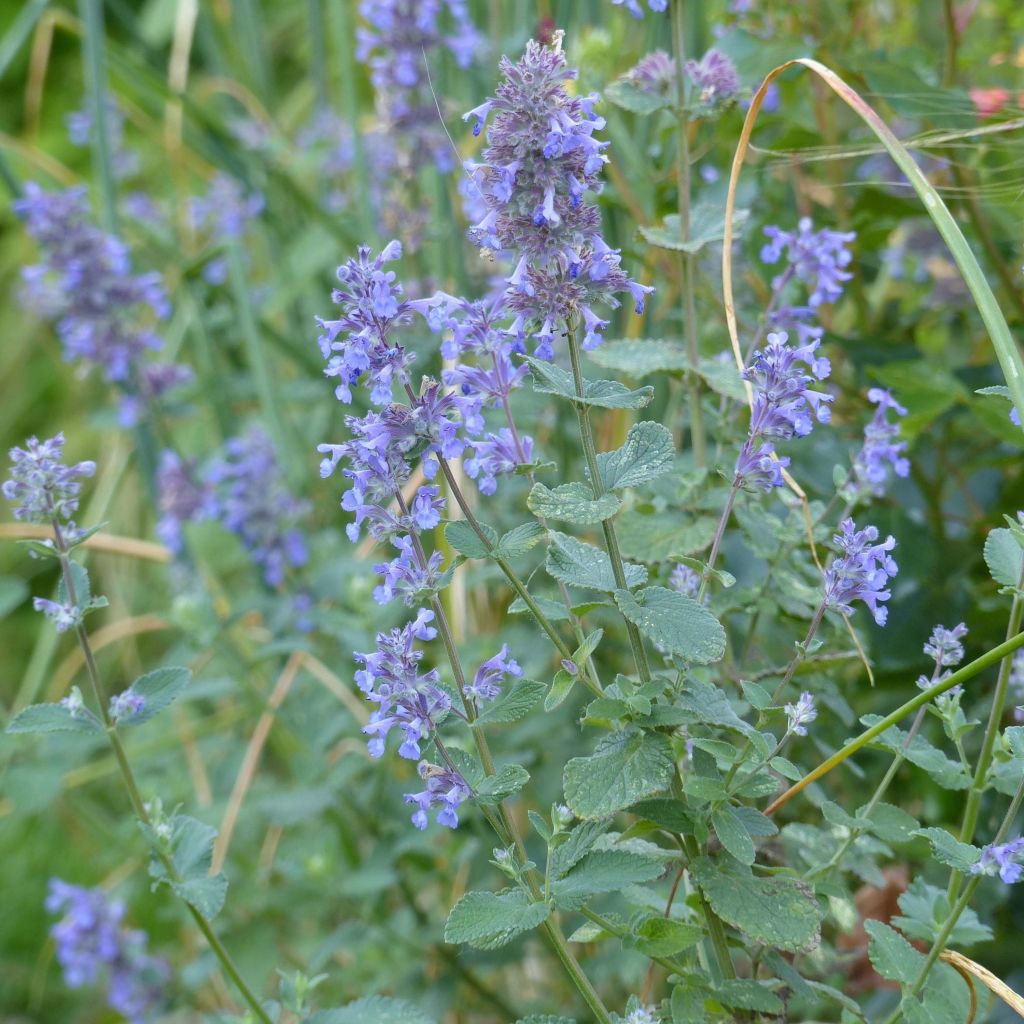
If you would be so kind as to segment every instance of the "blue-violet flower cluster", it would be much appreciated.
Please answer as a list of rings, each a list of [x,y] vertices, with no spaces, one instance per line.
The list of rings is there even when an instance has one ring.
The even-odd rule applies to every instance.
[[[492,116],[482,163],[465,165],[484,195],[489,213],[468,232],[471,240],[487,251],[513,250],[518,261],[507,280],[506,305],[514,320],[509,332],[520,342],[532,337],[539,358],[552,358],[555,335],[563,322],[581,320],[584,330],[583,348],[598,347],[608,323],[593,307],[619,307],[618,294],[629,291],[638,313],[643,312],[645,296],[654,289],[631,281],[620,267],[619,251],[609,247],[600,235],[600,210],[583,196],[599,191],[606,144],[593,136],[605,123],[593,110],[597,96],[571,96],[565,84],[576,77],[576,70],[567,68],[563,53],[531,40],[518,64],[503,56],[499,66],[504,78],[493,97],[463,116],[474,121],[474,134],[479,134]]]
[[[858,531],[853,520],[847,517],[840,525],[841,532],[833,537],[839,553],[824,573],[824,602],[826,607],[835,608],[848,614],[852,612],[852,603],[858,599],[866,604],[878,625],[884,625],[887,619],[888,609],[881,604],[892,595],[886,587],[888,582],[898,571],[898,566],[889,553],[895,547],[896,541],[891,535],[878,544],[879,532],[873,525]]]
[[[126,928],[123,923],[125,909],[122,902],[110,899],[99,889],[87,889],[51,878],[45,906],[48,912],[63,915],[53,926],[50,933],[55,943],[57,960],[61,965],[66,983],[73,988],[101,983],[105,986],[107,1005],[134,1024],[139,1024],[152,1019],[159,1010],[170,973],[166,962],[147,953],[147,937],[144,932]]]

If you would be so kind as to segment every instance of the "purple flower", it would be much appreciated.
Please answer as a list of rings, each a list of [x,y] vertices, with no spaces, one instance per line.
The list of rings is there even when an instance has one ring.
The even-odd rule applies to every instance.
[[[453,769],[440,767],[423,760],[418,766],[419,775],[426,782],[426,789],[418,793],[406,794],[404,802],[417,805],[417,809],[411,819],[414,825],[421,830],[428,826],[428,812],[435,807],[439,808],[436,818],[438,824],[454,829],[458,826],[458,817],[457,810],[460,804],[472,796],[472,790],[459,773]]]
[[[156,529],[158,538],[176,555],[180,555],[184,549],[183,531],[184,525],[207,517],[211,510],[212,495],[210,486],[204,483],[197,473],[195,465],[171,450],[164,450],[161,454],[156,477],[159,517]]]
[[[885,625],[888,609],[880,605],[892,595],[885,588],[890,578],[898,573],[898,565],[889,554],[897,542],[889,535],[884,542],[878,544],[879,532],[873,525],[859,531],[851,517],[841,523],[841,532],[833,537],[840,553],[824,572],[824,604],[850,614],[853,601],[860,600],[867,605],[878,625]]]
[[[670,587],[680,593],[695,598],[699,591],[702,579],[700,574],[688,566],[680,563],[675,565],[671,572],[669,579]]]
[[[676,87],[676,66],[672,57],[663,50],[659,49],[646,55],[622,77],[642,91],[663,98],[674,98]]]
[[[419,667],[424,652],[415,648],[415,642],[433,639],[438,631],[428,624],[434,619],[433,612],[421,608],[414,620],[401,628],[377,634],[377,651],[369,653],[355,653],[355,660],[364,667],[355,673],[355,681],[368,699],[378,705],[363,732],[371,736],[368,746],[371,756],[379,757],[384,753],[386,736],[395,725],[402,730],[404,738],[399,750],[400,756],[416,760],[421,755],[420,744],[432,734],[438,721],[451,707],[450,697],[438,684],[440,680],[436,669],[420,674]]]
[[[829,360],[814,354],[820,343],[816,340],[798,347],[789,346],[786,332],[768,334],[765,348],[755,352],[751,365],[744,372],[744,377],[754,385],[755,393],[749,433],[737,461],[736,478],[744,488],[757,491],[766,491],[782,483],[781,470],[788,460],[773,460],[774,440],[805,436],[811,432],[814,420],[829,422],[831,396],[810,387],[816,380],[823,380],[830,372]]]
[[[449,50],[460,68],[467,69],[481,44],[481,38],[471,20],[465,0],[362,0],[359,11],[370,27],[357,29],[357,59],[369,66],[371,81],[376,92],[378,112],[387,130],[402,140],[409,159],[414,165],[420,163],[424,155],[430,155],[441,172],[451,171],[453,164],[451,146],[443,130],[429,76],[439,51]],[[446,31],[441,15],[443,8],[447,8],[452,31]]]
[[[532,439],[527,436],[520,438],[518,445],[515,436],[509,428],[502,428],[496,433],[488,432],[484,438],[470,442],[474,454],[465,460],[464,466],[467,473],[472,479],[477,480],[480,491],[486,495],[493,495],[497,489],[497,476],[514,472],[518,466],[532,462]]]
[[[810,217],[800,219],[797,231],[785,231],[776,226],[768,226],[763,231],[770,241],[761,249],[761,260],[768,264],[775,264],[785,255],[788,265],[783,277],[794,276],[812,287],[808,302],[813,309],[825,302],[835,302],[841,297],[844,283],[853,276],[845,269],[852,260],[852,253],[845,247],[856,238],[856,232],[840,232],[824,229],[815,232]],[[772,286],[780,290],[780,278],[776,278]]]
[[[33,600],[33,608],[37,611],[44,613],[51,621],[58,632],[64,632],[70,629],[75,629],[83,620],[83,613],[78,607],[70,602],[57,602],[36,596]]]
[[[595,204],[583,201],[586,193],[601,191],[599,175],[607,158],[602,154],[607,145],[593,136],[605,123],[592,109],[597,96],[570,96],[565,83],[576,77],[576,71],[566,67],[563,53],[531,41],[518,64],[503,57],[499,65],[504,78],[493,98],[463,116],[474,121],[475,134],[490,120],[483,162],[469,169],[487,203],[488,214],[468,232],[470,239],[486,250],[511,250],[519,260],[506,282],[505,303],[514,320],[508,332],[520,343],[533,337],[539,356],[551,356],[554,324],[582,319],[586,328],[585,347],[597,347],[607,322],[595,312],[594,306],[619,307],[619,295],[629,291],[638,313],[650,288],[631,281],[621,269],[619,253],[604,242],[600,234],[600,214]]]
[[[47,912],[64,914],[49,932],[55,941],[57,959],[62,968],[66,982],[72,989],[100,983],[105,984],[107,1004],[134,1024],[139,1024],[152,1019],[159,1009],[170,972],[166,962],[146,953],[147,936],[142,932],[123,927],[124,905],[119,901],[110,900],[100,889],[85,889],[54,878],[50,882],[46,905]]]
[[[1014,699],[1020,701],[1024,705],[1024,650],[1017,650],[1013,656],[1008,684]],[[1019,723],[1024,723],[1024,706],[1016,706],[1014,710],[1014,719]]]
[[[62,432],[41,443],[34,435],[25,441],[25,449],[14,447],[9,452],[11,462],[10,475],[0,489],[5,499],[15,504],[13,513],[16,520],[34,523],[50,523],[54,518],[67,524],[66,536],[74,536],[74,524],[69,518],[78,509],[81,484],[77,477],[92,477],[96,470],[96,462],[86,461],[68,466],[63,464],[64,436]]]
[[[436,591],[442,576],[441,567],[444,559],[440,552],[433,552],[423,565],[415,549],[413,539],[408,536],[391,537],[391,541],[400,553],[393,561],[375,564],[374,570],[383,580],[374,590],[375,600],[380,604],[385,604],[399,596],[407,606],[412,606],[425,592]]]
[[[1018,838],[1006,844],[999,845],[991,844],[983,848],[980,858],[969,868],[972,875],[998,875],[1005,884],[1013,884],[1019,881],[1024,873],[1020,861],[1024,854],[1024,838]]]
[[[240,239],[244,236],[251,222],[255,220],[264,209],[264,199],[261,193],[253,192],[247,193],[235,178],[223,173],[218,173],[211,182],[204,197],[192,197],[189,208],[189,215],[193,229],[204,232],[216,243],[224,243]],[[227,262],[219,257],[208,261],[203,268],[203,276],[210,284],[221,285],[227,278]]]
[[[811,692],[803,691],[795,704],[786,704],[784,709],[788,722],[788,731],[800,736],[807,735],[807,724],[815,720],[818,714]]]
[[[500,695],[506,676],[522,677],[522,669],[516,661],[510,657],[508,645],[504,644],[498,654],[482,664],[476,673],[471,683],[466,685],[466,692],[475,699],[488,701],[493,700]]]
[[[159,274],[132,275],[129,253],[120,240],[105,234],[88,221],[89,210],[85,190],[78,188],[48,195],[33,183],[26,184],[25,197],[15,202],[14,208],[41,249],[44,262],[23,270],[23,300],[42,316],[56,322],[66,359],[101,367],[106,378],[130,394],[136,390],[135,380],[147,353],[163,345],[148,323],[166,317],[170,311]]]
[[[934,660],[937,668],[953,667],[961,663],[964,656],[964,647],[960,641],[967,635],[968,631],[965,623],[961,622],[951,630],[939,625],[935,626],[928,640],[923,647],[923,652]]]
[[[699,101],[702,108],[714,109],[728,102],[739,89],[740,85],[737,69],[731,59],[716,49],[711,49],[706,52],[700,61],[687,60],[683,69],[695,88],[699,91]]]
[[[283,584],[286,568],[303,566],[308,560],[306,543],[299,525],[308,507],[292,495],[285,482],[273,444],[260,427],[251,427],[245,435],[228,439],[221,454],[206,467],[203,482],[209,490],[209,501],[204,513],[238,536],[262,572],[267,585],[274,587]]]
[[[890,422],[888,415],[890,408],[899,416],[906,415],[907,410],[894,399],[889,391],[874,387],[868,391],[868,399],[877,405],[873,418],[865,427],[863,445],[854,460],[852,486],[848,488],[850,501],[870,495],[883,496],[890,470],[898,477],[908,477],[910,467],[909,460],[901,454],[907,449],[907,442],[897,440],[900,430],[899,422]]]
[[[115,179],[120,180],[131,177],[139,172],[140,161],[137,154],[124,146],[124,116],[114,100],[108,95],[105,102],[104,115],[104,126],[112,173]],[[70,140],[76,147],[89,147],[93,136],[93,115],[91,110],[84,109],[72,113],[66,117],[66,124]]]
[[[640,19],[644,18],[644,11],[639,0],[611,0],[612,4],[616,6],[625,6],[626,10],[635,18]],[[661,13],[667,10],[668,0],[648,0],[648,6],[652,12]]]

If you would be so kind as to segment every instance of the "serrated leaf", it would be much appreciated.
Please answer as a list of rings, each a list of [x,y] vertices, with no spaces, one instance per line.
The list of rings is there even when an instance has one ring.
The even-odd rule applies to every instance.
[[[994,580],[1004,586],[1016,587],[1020,584],[1022,571],[1024,567],[1024,551],[1009,529],[997,528],[990,531],[984,545],[984,559]]]
[[[640,226],[640,232],[648,243],[659,247],[694,255],[707,245],[724,239],[725,227],[724,208],[717,204],[697,203],[691,212],[689,238],[684,240],[681,233],[679,216],[675,214],[666,215],[661,226]],[[739,228],[750,214],[747,209],[735,209],[733,217],[734,228]]]
[[[84,610],[89,607],[91,600],[91,584],[88,572],[84,566],[70,558],[68,561],[71,583],[75,593],[75,599],[72,603],[63,574],[58,583],[58,603],[65,605],[74,605],[80,610]]]
[[[598,744],[593,755],[571,759],[566,765],[563,778],[566,803],[576,816],[585,819],[604,818],[646,797],[665,790],[670,786],[675,770],[671,743],[665,735],[627,728],[607,735]]]
[[[551,891],[556,904],[564,909],[575,910],[583,906],[591,896],[603,893],[618,891],[626,885],[650,881],[663,874],[663,867],[659,862],[632,853],[612,849],[595,851],[587,854],[567,875],[553,883]]]
[[[721,982],[713,991],[714,997],[724,1005],[731,1008],[758,1011],[762,1013],[779,1014],[784,1013],[785,1007],[781,999],[772,991],[753,979],[732,979]]]
[[[936,965],[919,997],[905,995],[900,1004],[900,1013],[905,1024],[963,1024],[970,1019],[973,1002],[966,983],[962,976],[950,966],[941,963]]]
[[[957,790],[970,788],[972,780],[958,761],[953,761],[918,733],[907,746],[907,734],[894,725],[871,741],[871,746],[879,747],[895,754],[900,754],[913,764],[925,770],[937,784],[946,789]],[[883,720],[879,715],[863,715],[859,721],[868,728]]]
[[[506,765],[500,769],[493,775],[485,777],[476,788],[476,794],[479,801],[485,804],[493,804],[501,801],[521,790],[530,779],[529,773],[521,765]]]
[[[445,537],[451,547],[468,558],[481,559],[489,557],[489,550],[467,520],[456,520],[447,524],[445,528]],[[481,523],[482,532],[490,539],[492,549],[498,543],[498,534],[493,528]]]
[[[899,897],[898,902],[902,915],[891,918],[892,922],[910,939],[932,943],[936,941],[949,916],[950,906],[946,891],[926,882],[919,875]],[[965,907],[946,941],[952,946],[964,946],[991,940],[993,931],[981,922],[971,907]]]
[[[938,827],[917,829],[913,834],[927,839],[932,850],[933,857],[941,863],[962,872],[966,872],[977,862],[981,855],[981,850],[973,845],[960,842],[946,830]]]
[[[702,927],[662,917],[652,917],[644,921],[636,931],[637,940],[636,947],[643,954],[650,957],[668,957],[697,944],[703,937],[704,933]]]
[[[818,945],[820,931],[820,914],[817,902],[810,888],[798,880],[782,876],[763,878],[755,876],[749,869],[730,858],[710,859],[702,856],[691,867],[693,877],[714,911],[723,920],[764,944],[791,951],[806,951]]]
[[[733,812],[740,821],[750,837],[766,837],[778,834],[778,827],[773,820],[762,813],[755,808],[741,805],[732,808]]]
[[[622,408],[641,408],[653,400],[654,388],[647,386],[634,390],[627,389],[620,381],[609,380],[583,381],[583,397],[577,397],[574,381],[570,372],[553,363],[530,357],[526,358],[532,374],[534,390],[541,393],[558,395],[579,404],[611,409]]]
[[[526,893],[520,889],[506,889],[498,892],[470,892],[463,896],[450,911],[444,930],[444,941],[453,944],[466,944],[474,948],[487,950],[500,948],[518,936],[541,925],[550,916],[551,908],[547,903],[530,901]]]
[[[628,812],[648,820],[661,827],[671,832],[690,834],[693,828],[693,821],[682,802],[674,798],[665,797],[642,800],[627,808]]]
[[[508,559],[522,554],[530,550],[543,539],[547,532],[543,526],[535,521],[518,526],[509,531],[500,538],[492,557]]]
[[[93,717],[74,717],[69,709],[58,703],[42,703],[25,708],[15,716],[7,726],[5,732],[13,734],[67,732],[98,734],[104,731],[101,723]]]
[[[674,457],[672,433],[660,424],[648,420],[634,425],[629,429],[625,443],[617,451],[597,454],[598,469],[604,489],[608,491],[628,487],[635,487],[661,476],[671,468]]]
[[[134,695],[143,697],[145,702],[141,711],[133,715],[126,715],[117,719],[118,725],[137,725],[149,720],[166,708],[180,695],[191,679],[191,670],[183,667],[165,667],[145,674],[133,682],[130,689]]]
[[[604,97],[616,105],[630,112],[643,116],[647,116],[669,106],[671,102],[667,97],[661,96],[642,88],[625,78],[619,78],[608,84],[604,90]]]
[[[540,700],[547,688],[543,682],[526,679],[521,679],[515,683],[511,690],[494,703],[486,706],[476,719],[477,723],[484,725],[514,722],[524,717]]]
[[[869,829],[871,833],[886,843],[896,844],[908,842],[919,825],[918,821],[901,808],[880,801],[867,816],[871,824]],[[858,816],[865,816],[865,806],[857,810]]]
[[[698,721],[735,730],[751,737],[756,731],[735,713],[724,690],[712,684],[691,678],[686,681],[683,691],[675,698],[676,705],[693,714]]]
[[[563,484],[552,489],[539,482],[534,485],[527,499],[527,506],[535,515],[580,525],[588,525],[608,519],[618,511],[622,501],[615,495],[609,492],[596,499],[590,486],[581,482]]]
[[[640,508],[632,508],[622,514],[617,522],[617,532],[623,553],[642,562],[673,561],[707,548],[712,541],[717,523],[713,517],[700,515],[694,518],[687,513],[669,510],[657,512],[647,512]]]
[[[614,598],[622,614],[656,645],[695,664],[710,664],[721,659],[725,651],[725,631],[721,624],[709,610],[694,599],[667,588],[652,586],[635,593],[623,590],[615,590]]]
[[[179,878],[175,879],[171,877],[162,861],[155,856],[150,861],[150,874],[159,883],[167,884],[184,900],[194,906],[206,920],[213,919],[223,906],[227,887],[227,880],[223,873],[210,875],[213,848],[217,833],[216,829],[186,815],[175,815],[169,820],[170,836],[166,843],[167,850]]]
[[[319,1010],[304,1020],[304,1024],[437,1024],[435,1019],[411,1003],[401,999],[376,995],[359,999],[340,1008]]]
[[[743,823],[735,813],[734,809],[728,805],[724,805],[712,813],[712,825],[725,850],[741,863],[749,866],[754,863],[756,855],[755,846]]]
[[[603,550],[567,535],[553,530],[545,568],[553,578],[565,584],[612,593],[617,586],[609,557]],[[624,568],[627,587],[641,586],[647,580],[647,569],[641,566],[625,562]]]
[[[588,355],[593,361],[604,368],[614,370],[633,378],[638,378],[654,373],[684,371],[690,366],[686,350],[681,341],[670,339],[642,339],[610,339]]]
[[[590,851],[597,841],[609,828],[609,820],[591,820],[580,822],[574,827],[565,841],[552,849],[551,869],[553,878],[561,878]]]
[[[876,972],[883,978],[906,984],[913,984],[925,958],[901,935],[892,928],[877,919],[866,919],[863,924],[870,937],[869,950],[869,957]]]

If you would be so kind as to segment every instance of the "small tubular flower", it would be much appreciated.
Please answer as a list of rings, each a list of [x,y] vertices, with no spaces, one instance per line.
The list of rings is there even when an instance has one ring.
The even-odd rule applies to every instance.
[[[849,517],[840,525],[841,532],[833,537],[839,553],[824,573],[824,602],[826,606],[848,613],[852,612],[852,603],[858,599],[866,604],[878,625],[886,625],[888,610],[882,603],[888,600],[892,593],[886,588],[888,582],[898,571],[898,566],[889,553],[897,543],[891,535],[878,544],[879,532],[873,525],[858,531],[853,520]]]
[[[815,720],[818,715],[811,692],[803,691],[795,704],[786,704],[784,709],[788,722],[788,730],[796,735],[807,736],[807,724]]]
[[[1005,884],[1014,884],[1024,876],[1024,868],[1020,862],[1024,857],[1024,838],[1018,838],[1008,843],[999,845],[991,844],[983,848],[980,858],[969,868],[972,875],[998,875]]]
[[[854,460],[850,485],[846,489],[848,499],[856,501],[867,496],[883,496],[891,472],[902,479],[908,476],[910,468],[909,460],[902,454],[908,446],[906,441],[899,441],[900,424],[889,420],[888,413],[891,409],[899,417],[906,415],[907,410],[895,400],[889,391],[873,387],[868,393],[868,399],[877,406],[874,415],[865,427],[863,445]]]
[[[808,285],[811,289],[808,304],[814,309],[826,302],[835,302],[841,297],[845,283],[853,276],[846,268],[852,260],[852,254],[847,247],[856,237],[856,232],[838,232],[827,229],[814,231],[811,219],[805,217],[800,220],[796,231],[786,231],[776,226],[768,226],[763,231],[769,240],[761,250],[761,260],[768,264],[774,264],[785,256],[790,274]],[[772,286],[777,286],[780,279],[776,278]]]

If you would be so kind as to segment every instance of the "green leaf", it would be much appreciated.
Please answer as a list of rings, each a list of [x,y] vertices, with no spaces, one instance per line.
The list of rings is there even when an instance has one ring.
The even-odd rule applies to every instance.
[[[691,212],[689,239],[684,241],[680,228],[680,218],[676,213],[665,216],[663,226],[640,227],[640,234],[651,244],[662,248],[694,255],[709,244],[724,239],[725,228],[724,207],[718,204],[697,203]],[[749,215],[749,210],[736,209],[733,218],[733,225],[737,228],[743,224]]]
[[[765,837],[774,835],[778,833],[778,827],[773,820],[762,813],[755,808],[741,805],[732,807],[733,812],[751,837]]]
[[[88,733],[103,733],[102,723],[91,714],[74,717],[69,709],[58,703],[43,703],[26,707],[11,720],[5,731],[12,734],[65,732]]]
[[[604,90],[604,97],[616,105],[630,112],[643,116],[647,116],[669,106],[671,101],[666,97],[661,96],[641,88],[632,82],[624,78],[619,78],[608,84]]]
[[[756,853],[754,844],[744,825],[730,805],[724,805],[712,813],[712,825],[724,849],[744,865],[753,865]]]
[[[977,862],[981,855],[981,851],[978,847],[960,842],[946,830],[938,827],[917,829],[913,834],[927,839],[931,847],[933,856],[939,862],[960,872],[966,872]]]
[[[609,491],[621,488],[634,487],[659,477],[671,468],[674,457],[674,446],[671,432],[657,422],[645,421],[634,425],[629,429],[624,445],[615,451],[597,454],[598,469],[604,489]]]
[[[637,938],[636,947],[643,954],[650,957],[669,957],[700,942],[704,934],[703,929],[696,925],[681,922],[659,916],[646,919],[636,931]]]
[[[553,530],[545,568],[553,578],[565,584],[612,593],[617,586],[609,557],[603,550],[567,535]],[[642,566],[626,563],[624,567],[627,587],[641,586],[647,580],[647,570]]]
[[[646,339],[619,339],[607,341],[588,355],[592,361],[604,368],[620,372],[632,378],[639,378],[654,373],[686,371],[690,364],[686,350],[680,341],[668,339]]]
[[[710,516],[691,517],[688,513],[670,510],[651,513],[640,508],[632,508],[621,515],[617,523],[617,531],[621,550],[627,556],[643,562],[674,561],[710,546],[718,522]]]
[[[1019,586],[1024,565],[1024,551],[1009,529],[997,528],[990,531],[984,545],[984,559],[994,580],[1002,585],[1015,588]]]
[[[734,979],[721,982],[713,991],[714,997],[724,1005],[733,1008],[750,1010],[773,1014],[782,1014],[785,1009],[783,1002],[774,992],[753,979]]]
[[[562,484],[553,489],[539,482],[533,486],[527,499],[527,506],[535,515],[580,525],[587,525],[608,519],[618,511],[621,501],[615,494],[607,493],[596,499],[590,486],[581,482]]]
[[[674,760],[671,744],[666,736],[656,733],[646,733],[634,728],[628,728],[606,735],[598,744],[593,755],[571,759],[566,765],[563,779],[566,802],[575,815],[583,819],[604,818],[646,797],[668,789],[674,774]]]
[[[165,667],[143,675],[133,682],[130,689],[133,694],[145,698],[144,707],[139,713],[118,718],[118,725],[137,725],[149,720],[169,706],[185,688],[191,679],[191,671],[183,667]]]
[[[515,557],[528,551],[543,539],[547,532],[545,528],[536,522],[530,522],[517,527],[503,535],[491,557],[507,559]]]
[[[652,586],[644,589],[635,594],[625,590],[616,590],[614,594],[615,601],[623,615],[630,621],[649,639],[660,647],[694,664],[710,664],[721,659],[725,651],[725,632],[721,624],[709,610],[694,599],[667,588]]]
[[[495,804],[514,794],[523,788],[530,778],[529,773],[521,765],[505,765],[493,775],[485,777],[476,788],[476,794],[479,801],[485,804]]]
[[[547,688],[542,682],[521,678],[513,687],[496,702],[485,707],[476,720],[481,725],[514,722],[524,717],[539,701]]]
[[[515,1024],[576,1024],[575,1019],[562,1016],[544,1015],[532,1015],[517,1020]]]
[[[58,603],[66,605],[74,604],[78,609],[83,610],[87,609],[91,602],[91,585],[88,572],[84,566],[69,558],[69,573],[75,594],[75,602],[71,601],[64,575],[60,577],[58,584]]]
[[[971,1017],[972,1000],[966,983],[961,975],[948,965],[939,963],[933,970],[918,999],[906,994],[900,1003],[900,1011],[906,1024],[963,1024]]]
[[[489,557],[490,551],[467,520],[456,520],[447,524],[445,528],[445,536],[451,547],[468,558],[481,559]],[[498,534],[493,528],[481,523],[482,532],[489,538],[492,548],[498,544]]]
[[[908,842],[919,825],[918,821],[902,809],[880,801],[867,816],[871,823],[869,831],[884,842],[898,844]],[[864,816],[866,805],[856,811],[858,816]]]
[[[193,906],[207,920],[213,919],[223,906],[227,887],[227,879],[223,873],[210,875],[213,848],[217,833],[216,829],[186,815],[175,815],[169,820],[170,835],[166,842],[166,849],[179,877],[176,881],[169,875],[163,862],[155,856],[150,861],[150,873],[157,883],[167,884],[184,900]]]
[[[553,363],[530,357],[526,357],[533,379],[534,390],[540,393],[553,394],[566,398],[578,404],[612,409],[617,408],[641,408],[653,400],[654,388],[647,386],[634,390],[627,389],[621,382],[613,380],[584,381],[582,398],[577,397],[574,381],[570,372]]]
[[[490,950],[504,946],[518,936],[541,925],[550,916],[550,905],[540,902],[531,902],[525,892],[520,889],[506,889],[499,892],[469,892],[460,899],[451,910],[444,929],[444,940],[451,944],[466,944],[478,949]]]
[[[716,914],[757,941],[774,947],[792,951],[808,951],[819,942],[820,912],[812,891],[807,885],[795,879],[782,876],[759,878],[746,867],[730,858],[711,859],[702,856],[691,867],[694,879]]]
[[[945,890],[927,883],[919,875],[900,896],[898,902],[902,915],[892,918],[892,922],[910,939],[932,943],[936,941],[950,913],[950,904]],[[963,911],[947,941],[952,946],[965,946],[990,940],[993,936],[992,930],[981,922],[973,910],[967,906]]]
[[[883,978],[910,985],[915,981],[925,958],[901,935],[892,928],[877,919],[866,919],[863,924],[870,937],[869,950],[869,957],[876,972]]]
[[[562,602],[536,595],[531,595],[541,612],[547,618],[552,621],[563,621],[569,619],[569,612]],[[532,614],[522,598],[516,597],[507,608],[510,614]]]
[[[588,854],[598,839],[607,831],[610,823],[606,820],[580,821],[572,830],[566,840],[552,849],[551,869],[553,877],[560,878]]]
[[[676,705],[693,714],[698,721],[731,729],[750,736],[756,731],[735,713],[724,690],[713,684],[691,678],[686,681],[683,691],[675,698]]]
[[[925,770],[937,784],[946,789],[957,790],[970,788],[972,781],[958,761],[953,761],[919,734],[915,735],[909,746],[905,746],[907,734],[896,726],[892,726],[871,741],[871,746],[879,747],[895,754],[899,753],[912,763]],[[882,721],[882,717],[875,715],[863,715],[860,722],[869,728]]]
[[[18,576],[2,576],[0,580],[0,619],[4,618],[21,604],[28,596],[30,591],[26,583]]]
[[[603,893],[619,891],[626,885],[651,881],[663,874],[663,866],[657,861],[625,851],[612,849],[595,851],[588,854],[567,874],[552,885],[551,893],[557,905],[568,910],[575,910],[583,906],[591,896]]]
[[[703,379],[710,389],[718,394],[736,401],[743,402],[747,401],[745,385],[735,362],[731,359],[724,361],[708,358],[701,358],[694,372]]]
[[[320,1010],[314,1013],[305,1020],[304,1024],[436,1024],[436,1020],[411,1003],[401,999],[375,995],[356,1000],[341,1008]]]
[[[674,798],[667,797],[642,800],[627,808],[628,812],[650,821],[659,826],[671,832],[690,834],[693,829],[693,822],[682,802]]]

